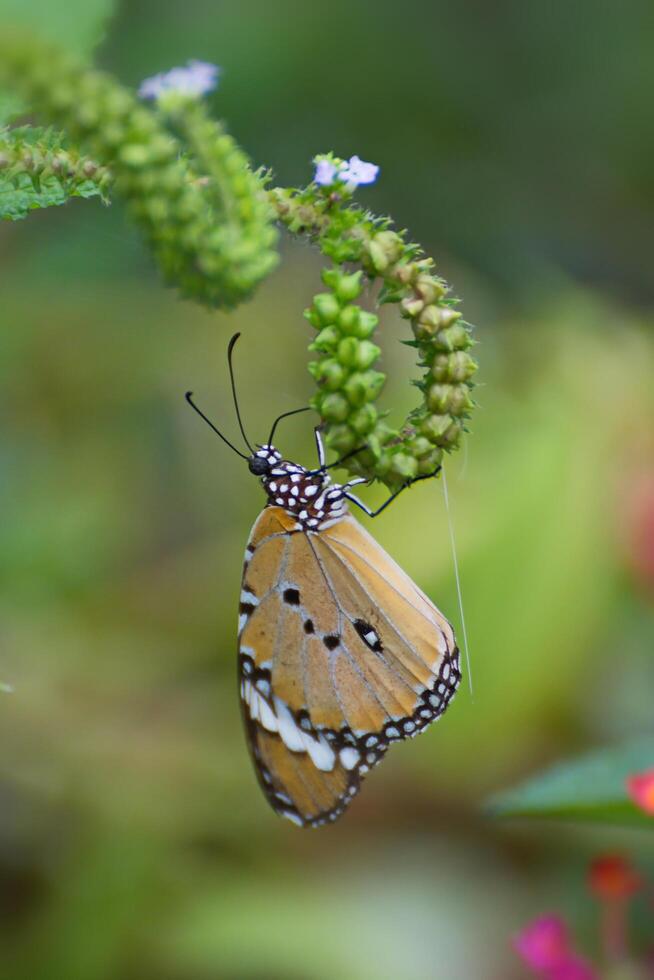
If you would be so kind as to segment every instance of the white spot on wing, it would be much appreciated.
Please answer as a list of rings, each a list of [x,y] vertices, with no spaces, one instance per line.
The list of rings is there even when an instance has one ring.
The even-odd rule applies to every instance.
[[[303,751],[308,753],[314,765],[322,771],[331,771],[335,764],[335,753],[322,735],[316,738],[309,734],[302,731],[296,723],[292,714],[285,703],[276,697],[274,702],[279,734],[287,747],[292,751],[298,752]]]
[[[360,761],[360,752],[355,748],[351,747],[347,747],[340,750],[339,757],[340,761],[343,767],[348,770],[352,770]]]
[[[330,771],[334,768],[335,760],[335,756],[334,752],[325,739],[321,736],[316,740],[309,735],[305,735],[306,744],[307,750],[315,766],[322,771]]]
[[[274,702],[278,723],[278,727],[279,733],[286,746],[293,751],[305,751],[305,735],[296,724],[294,719],[290,711],[284,702],[276,697]]]

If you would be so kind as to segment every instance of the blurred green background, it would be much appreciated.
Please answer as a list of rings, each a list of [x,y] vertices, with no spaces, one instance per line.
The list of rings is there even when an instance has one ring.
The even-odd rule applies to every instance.
[[[485,798],[553,760],[652,727],[654,554],[654,282],[652,278],[654,10],[649,0],[547,4],[450,0],[313,4],[134,0],[120,5],[97,59],[128,84],[194,56],[222,64],[225,78],[211,103],[257,162],[271,165],[282,185],[307,182],[315,152],[357,153],[382,165],[381,180],[359,197],[374,210],[389,213],[433,254],[477,329],[480,386],[468,446],[448,467],[474,678],[474,700],[464,687],[444,720],[421,738],[393,750],[338,825],[305,833],[273,815],[256,785],[242,736],[234,675],[236,610],[243,548],[263,495],[245,468],[189,411],[182,394],[191,387],[205,410],[232,434],[236,431],[226,380],[225,347],[231,332],[244,333],[236,358],[243,409],[252,437],[262,439],[274,414],[305,404],[311,393],[302,310],[319,287],[320,259],[310,248],[284,241],[282,265],[249,304],[232,316],[201,311],[163,288],[121,206],[79,201],[1,228],[0,679],[15,690],[0,697],[0,975],[19,980],[359,980],[396,977],[447,980],[520,980],[509,939],[530,916],[552,909],[567,914],[592,952],[595,911],[583,888],[586,861],[600,850],[624,848],[645,868],[654,861],[652,835],[528,822],[493,822],[481,813]],[[421,484],[375,523],[375,535],[456,623],[459,619],[441,485]],[[397,342],[407,325],[385,316],[386,404],[400,420],[416,398],[408,384],[412,353]],[[301,416],[284,424],[280,448],[294,459],[313,461],[311,423]]]

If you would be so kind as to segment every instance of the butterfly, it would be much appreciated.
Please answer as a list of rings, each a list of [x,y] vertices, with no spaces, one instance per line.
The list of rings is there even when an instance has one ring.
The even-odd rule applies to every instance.
[[[391,743],[415,736],[444,713],[461,680],[459,654],[452,626],[421,590],[347,510],[351,502],[373,517],[384,511],[400,490],[373,512],[351,492],[354,486],[368,481],[360,477],[341,484],[331,482],[329,470],[342,464],[349,456],[327,466],[319,426],[315,431],[319,467],[311,470],[283,458],[272,442],[280,420],[305,409],[284,413],[274,423],[267,443],[253,448],[248,441],[240,417],[231,359],[238,333],[229,341],[228,360],[237,418],[250,455],[235,448],[186,394],[187,401],[223,440],[248,462],[250,472],[260,479],[268,501],[252,527],[245,553],[238,625],[238,667],[241,702],[247,740],[261,788],[275,812],[302,827],[317,827],[338,819],[356,794],[366,773],[380,762]]]

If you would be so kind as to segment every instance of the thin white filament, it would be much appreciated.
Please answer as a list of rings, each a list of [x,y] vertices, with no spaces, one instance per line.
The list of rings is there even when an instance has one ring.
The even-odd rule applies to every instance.
[[[468,682],[471,698],[474,698],[470,656],[466,625],[463,604],[459,569],[455,539],[453,521],[450,508],[448,491],[445,468],[443,466],[442,475],[442,485],[448,524],[451,548],[457,592],[459,609],[462,627],[464,649]]]

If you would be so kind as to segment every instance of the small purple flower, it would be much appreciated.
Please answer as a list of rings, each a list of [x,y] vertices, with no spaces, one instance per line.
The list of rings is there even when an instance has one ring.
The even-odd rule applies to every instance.
[[[185,67],[177,67],[144,80],[139,87],[138,94],[143,99],[158,99],[162,96],[171,93],[193,97],[202,96],[213,90],[218,83],[221,70],[218,66],[197,60],[190,60]]]
[[[337,166],[330,160],[323,158],[315,160],[315,167],[314,182],[321,186],[327,186],[333,183],[337,176]]]
[[[352,191],[358,186],[373,183],[377,178],[380,168],[375,164],[363,161],[358,156],[354,155],[347,162],[330,156],[316,157],[314,161],[315,165],[314,182],[320,186],[329,186],[337,182],[345,183],[348,189]]]
[[[362,161],[358,156],[353,155],[339,174],[340,179],[356,186],[371,184],[376,180],[380,170],[379,166],[369,162]]]

